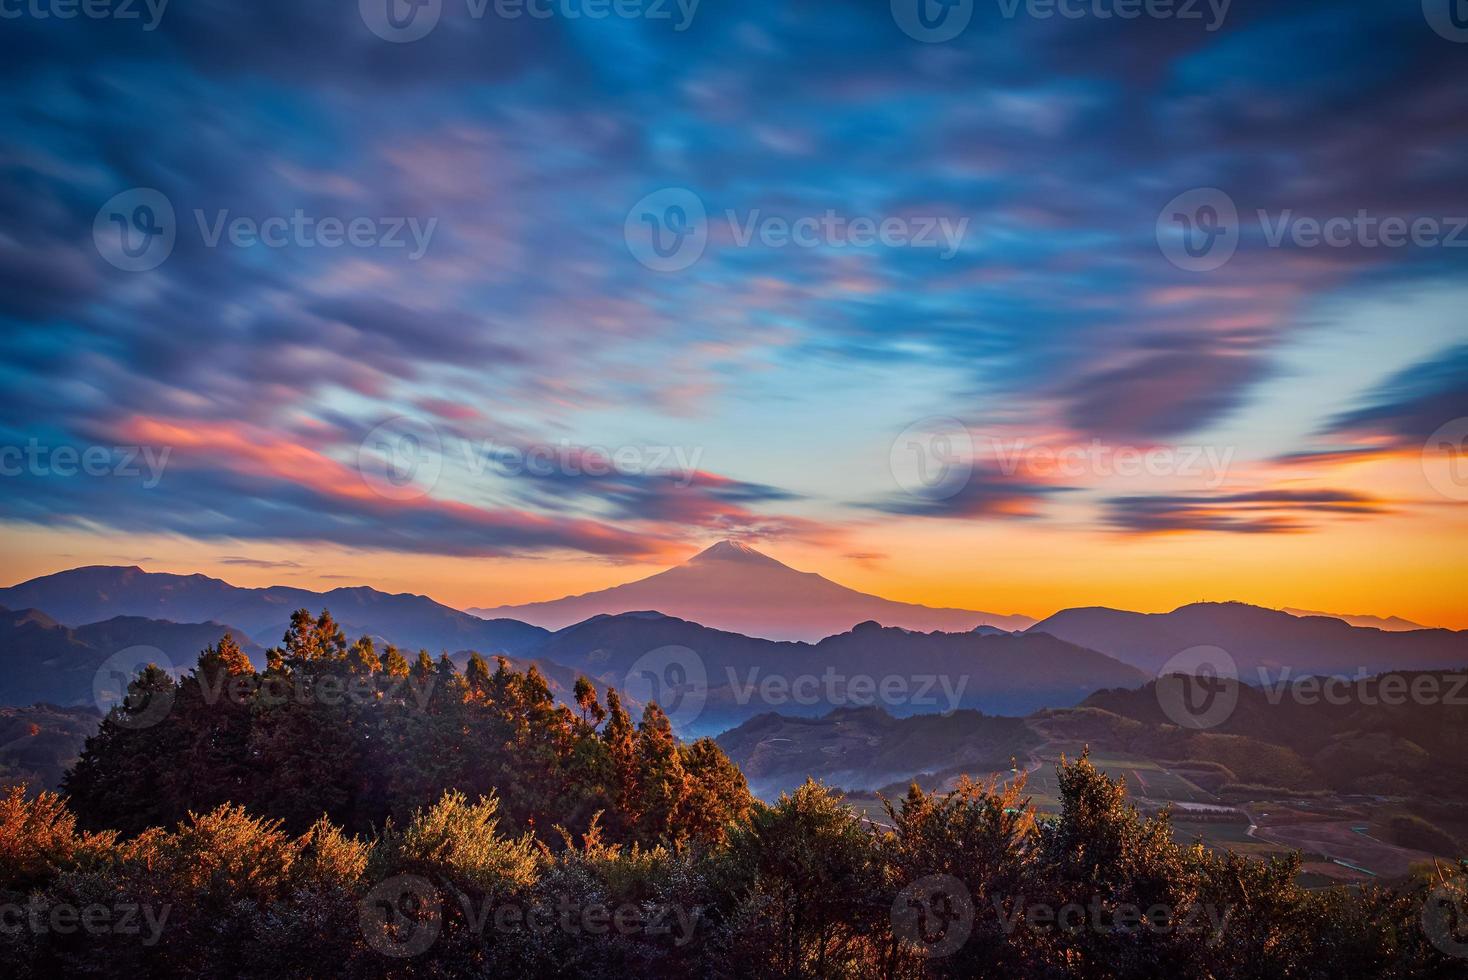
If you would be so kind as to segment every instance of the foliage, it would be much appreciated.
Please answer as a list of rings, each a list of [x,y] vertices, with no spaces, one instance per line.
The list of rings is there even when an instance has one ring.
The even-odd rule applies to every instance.
[[[634,726],[612,690],[604,709],[590,681],[577,683],[578,712],[558,703],[536,667],[519,674],[500,658],[494,670],[475,653],[462,676],[447,656],[435,663],[424,650],[413,669],[394,647],[378,653],[369,637],[350,644],[328,612],[316,617],[301,609],[293,616],[282,647],[268,651],[268,669],[258,674],[230,637],[202,652],[195,670],[178,682],[154,667],[143,672],[88,744],[63,785],[84,827],[137,834],[231,802],[279,820],[286,831],[301,833],[324,815],[354,834],[372,833],[390,818],[401,820],[451,789],[472,797],[499,794],[505,820],[552,843],[557,823],[582,833],[598,811],[616,814],[603,825],[614,840],[649,844],[717,841],[751,804],[743,776],[711,741],[681,745],[656,705]]]
[[[1299,858],[1258,861],[1175,843],[1168,813],[1147,817],[1086,756],[1058,767],[1060,815],[1040,822],[1027,801],[1023,779],[930,793],[915,785],[870,821],[821,784],[809,781],[770,806],[750,801],[738,771],[710,741],[681,745],[656,708],[634,725],[613,691],[602,705],[589,683],[576,686],[577,711],[555,703],[542,677],[473,659],[462,675],[449,662],[380,654],[366,642],[348,645],[327,618],[300,618],[262,676],[220,643],[179,683],[145,670],[128,702],[110,715],[69,781],[75,799],[12,790],[0,803],[0,953],[8,976],[291,977],[814,977],[1219,978],[1462,977],[1458,913],[1468,908],[1468,866],[1423,868],[1396,885],[1311,892],[1296,886]],[[269,698],[272,676],[299,680],[308,691],[360,678],[368,698],[335,704]],[[152,698],[173,696],[171,712],[155,726],[131,724]],[[241,699],[210,703],[209,686],[238,682]],[[419,702],[408,681],[452,693]],[[132,778],[157,800],[126,792]],[[301,817],[319,803],[330,816]]]

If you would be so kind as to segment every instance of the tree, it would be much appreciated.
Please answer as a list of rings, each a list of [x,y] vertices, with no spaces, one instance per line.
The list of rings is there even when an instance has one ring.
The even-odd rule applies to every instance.
[[[749,823],[735,829],[720,862],[718,891],[725,905],[720,911],[730,929],[731,956],[740,974],[758,976],[817,977],[853,973],[870,954],[873,938],[880,935],[889,916],[890,900],[884,901],[883,872],[875,838],[863,827],[859,817],[825,786],[809,781],[771,807],[757,807]]]
[[[76,808],[82,826],[95,830],[114,829],[130,835],[173,820],[176,806],[171,789],[178,768],[176,762],[179,745],[179,723],[173,712],[178,687],[166,671],[149,663],[129,685],[127,696],[110,710],[95,736],[88,738],[76,765],[65,776],[61,786]]]
[[[384,674],[391,677],[408,677],[410,672],[409,664],[398,649],[393,644],[388,644],[382,656],[381,669]]]
[[[650,844],[664,839],[679,842],[687,836],[682,824],[685,805],[690,793],[689,779],[683,767],[678,744],[672,732],[669,720],[657,702],[650,702],[645,709],[636,738],[636,762],[638,781],[635,809],[637,814],[637,839]]]

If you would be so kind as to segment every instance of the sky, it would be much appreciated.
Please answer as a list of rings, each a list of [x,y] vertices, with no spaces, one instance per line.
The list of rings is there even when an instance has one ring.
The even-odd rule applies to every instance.
[[[892,2],[501,0],[103,4],[78,17],[60,0],[5,0],[0,16],[0,535],[5,584],[85,563],[211,574],[242,585],[373,586],[478,607],[554,598],[641,578],[722,538],[739,538],[797,567],[894,599],[1038,616],[1079,604],[1163,611],[1189,601],[1229,599],[1466,627],[1468,459],[1468,39],[1433,1],[1334,5],[1281,0],[1147,7],[1175,15],[1122,18],[1116,0]]]

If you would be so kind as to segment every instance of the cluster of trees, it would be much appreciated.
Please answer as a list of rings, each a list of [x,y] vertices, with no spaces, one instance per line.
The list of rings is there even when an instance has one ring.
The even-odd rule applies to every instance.
[[[350,644],[327,611],[316,617],[302,609],[294,614],[282,647],[268,650],[266,670],[258,672],[229,635],[203,652],[191,673],[178,681],[156,667],[144,670],[88,743],[62,787],[83,828],[135,834],[231,803],[280,822],[286,832],[301,833],[323,816],[351,833],[368,833],[453,789],[474,796],[498,793],[513,824],[544,836],[557,825],[582,834],[600,811],[605,832],[614,842],[667,843],[714,839],[752,804],[743,776],[711,739],[682,745],[658,705],[649,704],[635,725],[614,689],[607,691],[604,706],[593,686],[583,678],[573,691],[577,710],[559,703],[535,666],[520,674],[501,657],[493,669],[476,653],[461,672],[446,654],[435,661],[423,650],[412,664],[392,645],[379,653],[369,637]]]
[[[1145,818],[1087,758],[1059,767],[1060,815],[1039,819],[1018,782],[927,793],[915,786],[872,819],[813,781],[768,806],[749,799],[738,774],[710,743],[680,746],[655,708],[635,728],[610,692],[604,707],[588,685],[577,686],[578,712],[555,704],[536,675],[472,663],[462,675],[423,657],[407,678],[439,671],[452,696],[409,709],[391,679],[404,677],[401,657],[342,642],[328,618],[302,617],[260,676],[225,643],[206,651],[193,675],[172,688],[150,672],[110,718],[67,783],[73,799],[14,791],[0,802],[0,955],[10,976],[135,975],[166,977],[513,977],[564,976],[1216,978],[1462,977],[1468,969],[1466,868],[1428,870],[1394,887],[1306,891],[1294,884],[1299,860],[1259,862],[1176,843],[1167,814]],[[269,694],[269,676],[300,678],[306,687],[361,678],[363,699],[284,699]],[[245,695],[197,703],[219,680]]]
[[[1452,915],[1467,900],[1461,876],[1423,877],[1396,889],[1305,891],[1293,884],[1297,861],[1255,862],[1174,843],[1166,817],[1143,818],[1126,801],[1124,790],[1083,759],[1061,769],[1062,812],[1057,820],[1037,821],[1016,787],[963,785],[949,794],[927,794],[915,787],[874,823],[815,782],[732,820],[721,840],[650,846],[609,844],[595,820],[581,837],[566,833],[556,845],[507,825],[498,799],[450,794],[366,838],[348,835],[323,818],[298,835],[229,804],[138,835],[80,831],[61,797],[14,792],[0,803],[0,950],[9,976],[134,975],[164,977],[483,977],[586,976],[1155,978],[1161,976],[1216,978],[1463,977],[1467,947]]]

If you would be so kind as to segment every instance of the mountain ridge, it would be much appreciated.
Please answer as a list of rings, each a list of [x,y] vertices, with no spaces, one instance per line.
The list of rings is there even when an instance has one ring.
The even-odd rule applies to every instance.
[[[644,612],[595,617],[553,633],[534,655],[581,671],[599,684],[625,689],[649,666],[662,673],[673,660],[683,672],[703,671],[707,701],[687,728],[697,734],[714,733],[768,710],[804,715],[824,713],[834,707],[865,703],[855,694],[857,677],[878,683],[895,677],[904,694],[879,702],[897,717],[972,707],[990,714],[1026,714],[1043,706],[1076,704],[1097,689],[1140,685],[1148,675],[1109,656],[1048,635],[923,632],[865,623],[813,643],[752,637],[665,615],[651,618]],[[795,696],[797,677],[805,682],[835,696],[801,701]],[[773,680],[777,693],[774,702],[765,698],[765,682]],[[664,660],[647,659],[658,652],[667,652]]]
[[[557,631],[597,615],[652,609],[703,625],[762,639],[814,642],[867,620],[924,631],[962,632],[986,625],[1012,631],[1032,625],[1032,617],[902,602],[853,590],[816,573],[797,570],[740,542],[726,538],[682,563],[621,585],[539,602],[467,609],[470,614],[483,617],[508,617]]]
[[[0,606],[40,609],[61,624],[75,627],[121,615],[176,622],[225,622],[264,647],[280,643],[293,612],[301,607],[316,612],[327,608],[350,635],[378,635],[408,649],[448,650],[477,649],[484,653],[524,654],[548,633],[524,622],[478,618],[414,593],[388,593],[365,586],[351,586],[320,592],[288,586],[242,587],[206,575],[149,572],[135,566],[93,566],[69,569],[0,589]]]
[[[1202,602],[1186,604],[1166,613],[1141,613],[1098,606],[1064,609],[1026,629],[1026,633],[1046,633],[1104,653],[1137,668],[1154,674],[1178,653],[1196,646],[1216,646],[1230,654],[1246,681],[1254,681],[1253,672],[1291,670],[1296,673],[1335,673],[1376,672],[1393,669],[1438,669],[1468,665],[1468,632],[1439,629],[1392,631],[1353,625],[1337,618],[1320,616],[1300,617],[1284,611],[1238,602]]]

